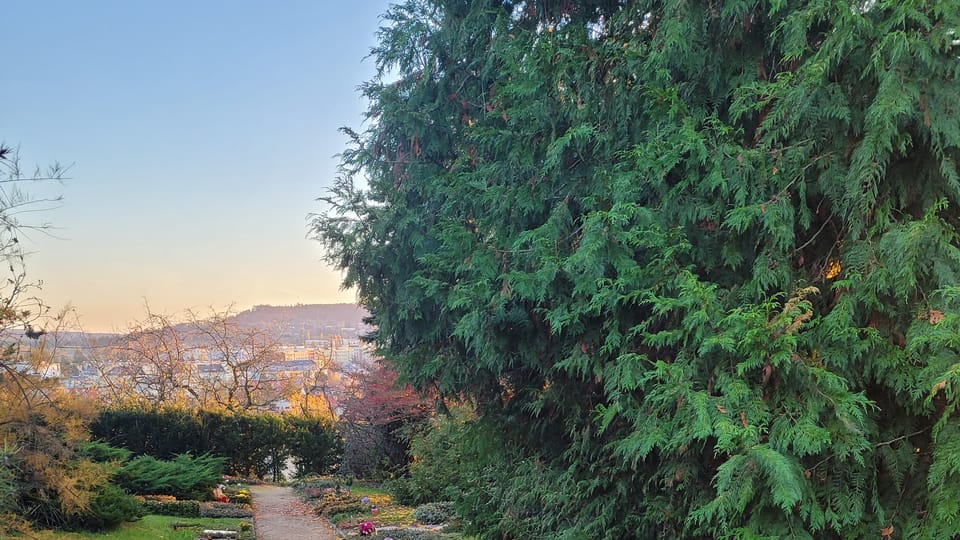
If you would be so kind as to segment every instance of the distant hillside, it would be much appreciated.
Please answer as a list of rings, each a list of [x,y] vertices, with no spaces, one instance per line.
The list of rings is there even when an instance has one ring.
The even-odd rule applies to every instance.
[[[367,312],[355,304],[313,304],[309,305],[279,306],[260,305],[239,313],[232,318],[240,327],[257,328],[271,332],[284,343],[298,344],[307,339],[316,339],[323,335],[338,334],[346,337],[362,335],[370,330],[363,322],[363,318],[367,316]]]
[[[337,335],[344,337],[358,337],[370,332],[371,328],[363,323],[366,311],[354,304],[313,304],[309,305],[280,306],[259,305],[228,318],[242,328],[254,328],[268,332],[283,344],[299,345],[308,339],[319,339],[324,336]],[[106,333],[90,333],[63,331],[42,336],[43,341],[47,342],[47,346],[60,347],[85,347],[103,345],[122,334]],[[35,342],[25,338],[23,329],[15,328],[0,332],[0,344],[22,340],[27,346]],[[183,323],[175,326],[179,329],[187,331],[189,325]]]

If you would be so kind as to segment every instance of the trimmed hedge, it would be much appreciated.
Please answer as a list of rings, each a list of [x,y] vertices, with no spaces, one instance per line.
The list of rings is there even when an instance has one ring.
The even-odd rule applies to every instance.
[[[251,506],[246,504],[227,503],[217,502],[206,502],[200,504],[200,516],[207,518],[246,518],[253,517],[253,510]]]
[[[301,478],[313,475],[320,475],[330,472],[340,461],[343,450],[343,444],[339,433],[334,423],[329,419],[317,417],[308,417],[286,416],[284,420],[286,443],[296,469],[296,477]]]
[[[183,517],[201,517],[201,505],[199,501],[193,500],[156,500],[146,499],[140,502],[146,513],[153,514]]]
[[[125,448],[136,454],[145,454],[160,459],[170,459],[179,454],[187,453],[216,455],[225,458],[225,469],[228,474],[279,480],[286,460],[292,457],[300,474],[326,474],[339,463],[342,452],[342,442],[335,425],[326,419],[206,410],[196,410],[167,407],[155,409],[129,408],[103,409],[90,427],[93,436],[115,446]]]

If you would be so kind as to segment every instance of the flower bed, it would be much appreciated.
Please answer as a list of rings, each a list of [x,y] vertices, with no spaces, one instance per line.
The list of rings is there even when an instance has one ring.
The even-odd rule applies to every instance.
[[[308,482],[299,485],[306,500],[313,505],[317,514],[328,518],[341,534],[351,538],[366,538],[382,540],[389,538],[396,540],[456,540],[464,538],[461,534],[449,531],[450,525],[428,525],[427,522],[448,523],[455,518],[451,503],[434,503],[419,507],[421,521],[416,520],[414,508],[394,503],[390,494],[383,489],[356,482],[349,493],[338,494],[321,480]],[[372,523],[376,533],[360,536],[360,527],[365,523]],[[316,497],[312,497],[308,487],[320,490]]]

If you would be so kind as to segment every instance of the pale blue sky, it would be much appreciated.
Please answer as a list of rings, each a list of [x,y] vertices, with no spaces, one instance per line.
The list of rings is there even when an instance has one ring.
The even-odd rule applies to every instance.
[[[339,126],[360,127],[365,103],[355,88],[373,75],[373,62],[367,56],[388,1],[88,1],[38,1],[4,3],[0,47],[3,54],[0,90],[0,141],[19,146],[25,164],[74,163],[65,185],[29,186],[41,196],[51,191],[65,196],[61,207],[30,219],[53,222],[58,238],[30,234],[28,274],[44,282],[41,298],[56,308],[72,302],[88,330],[124,329],[129,321],[142,316],[144,299],[156,310],[168,312],[233,304],[241,310],[252,305],[354,301],[353,293],[339,291],[339,274],[322,265],[320,245],[305,238],[307,213],[320,209],[315,200],[335,176],[336,154],[346,146]]]

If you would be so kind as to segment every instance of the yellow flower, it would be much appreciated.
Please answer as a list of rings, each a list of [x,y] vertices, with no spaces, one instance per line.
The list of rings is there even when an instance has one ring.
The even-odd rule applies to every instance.
[[[839,260],[828,261],[828,263],[825,274],[826,279],[833,279],[837,277],[840,273],[842,269],[841,264]]]

